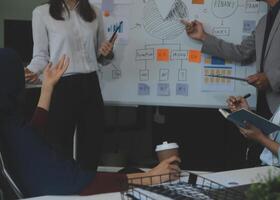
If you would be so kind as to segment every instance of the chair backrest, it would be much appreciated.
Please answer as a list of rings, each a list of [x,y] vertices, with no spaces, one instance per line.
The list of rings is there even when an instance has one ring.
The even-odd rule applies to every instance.
[[[0,152],[0,172],[1,170],[0,179],[1,185],[3,190],[4,196],[9,196],[7,199],[21,199],[24,197],[22,193],[13,180],[9,174],[5,166],[3,158],[1,151]],[[6,195],[5,194],[6,192]]]

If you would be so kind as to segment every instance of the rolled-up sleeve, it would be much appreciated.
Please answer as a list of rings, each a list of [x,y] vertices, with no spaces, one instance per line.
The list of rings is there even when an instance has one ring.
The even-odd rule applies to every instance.
[[[30,63],[28,67],[29,70],[35,73],[40,73],[48,63],[49,61],[49,41],[47,28],[45,23],[44,22],[43,17],[38,9],[33,10],[32,22],[33,40],[34,44],[33,51],[33,58]]]

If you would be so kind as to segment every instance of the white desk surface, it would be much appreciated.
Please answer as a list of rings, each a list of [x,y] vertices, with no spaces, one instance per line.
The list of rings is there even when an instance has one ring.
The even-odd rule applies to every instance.
[[[266,167],[261,167],[229,171],[213,173],[203,172],[199,172],[198,174],[203,177],[211,180],[215,182],[223,185],[227,187],[232,187],[240,185],[245,185],[260,182],[260,178],[268,175],[269,171],[275,175],[280,174],[280,169],[275,167],[269,166],[264,166]],[[84,196],[48,196],[33,198],[28,199],[30,200],[85,200],[121,200],[121,193],[109,193],[107,194],[95,195],[83,197]],[[97,171],[110,172],[116,172],[121,168],[117,167],[99,167]]]
[[[99,166],[97,170],[99,172],[117,172],[123,168],[121,167],[113,167],[103,166]],[[189,171],[187,172],[191,172],[199,175],[204,174],[210,173],[211,172],[201,171]],[[141,168],[141,170],[146,171],[150,170],[147,168]]]
[[[32,198],[27,199],[29,200],[121,200],[121,194],[119,193],[107,193],[109,194],[104,194],[88,196],[47,196]]]
[[[265,166],[263,167],[250,168],[246,169],[236,170],[221,172],[204,174],[200,175],[203,177],[227,187],[234,187],[240,185],[245,185],[255,183],[257,183],[261,181],[261,179],[268,176],[269,172],[271,172],[273,176],[279,176],[280,174],[280,169],[276,167],[269,166]]]

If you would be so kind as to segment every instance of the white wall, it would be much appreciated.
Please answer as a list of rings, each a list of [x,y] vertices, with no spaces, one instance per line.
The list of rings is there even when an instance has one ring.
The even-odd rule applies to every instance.
[[[19,19],[26,20],[31,19],[32,15],[32,10],[37,6],[45,2],[47,2],[47,0],[0,0],[0,47],[4,47],[4,19]],[[19,36],[20,38],[20,34],[19,32]]]

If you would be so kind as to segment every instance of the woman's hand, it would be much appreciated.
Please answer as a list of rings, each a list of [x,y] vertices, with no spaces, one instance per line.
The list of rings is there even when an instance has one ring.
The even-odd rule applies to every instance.
[[[112,41],[112,42],[107,41],[103,42],[99,50],[99,53],[105,57],[109,55],[112,51],[114,46],[114,44],[117,38],[117,36],[115,36]]]
[[[165,160],[158,164],[158,165],[148,172],[147,172],[149,176],[154,176],[170,174],[179,174],[181,170],[180,169],[178,165],[181,161],[179,157],[175,156],[173,156]]]
[[[24,68],[25,76],[25,80],[26,82],[31,84],[35,84],[39,82],[39,76],[35,73],[31,72],[27,67]]]
[[[44,109],[48,111],[50,106],[51,98],[53,90],[54,87],[66,70],[68,68],[70,59],[64,55],[55,66],[52,67],[52,64],[50,63],[45,67],[44,74],[43,82],[41,90],[41,93],[38,104],[37,106]]]
[[[243,108],[249,110],[249,105],[245,98],[244,98],[240,96],[237,97],[231,96],[227,99],[228,108],[232,111],[230,112],[234,112]]]
[[[43,75],[44,75],[43,82],[43,86],[41,87],[54,87],[64,73],[67,69],[69,65],[70,61],[70,59],[66,56],[64,55],[55,66],[51,66],[53,65],[50,63],[46,66]]]
[[[246,138],[251,139],[249,140],[254,140],[260,143],[261,143],[262,140],[265,136],[260,129],[259,129],[253,125],[249,123],[246,123],[246,127],[244,128],[239,127],[241,128],[239,128],[242,135]]]
[[[181,171],[178,165],[181,161],[179,157],[175,156],[173,156],[163,161],[154,168],[147,172],[143,173],[127,174],[127,179],[128,177],[129,184],[150,185],[157,184],[178,179]]]

